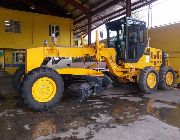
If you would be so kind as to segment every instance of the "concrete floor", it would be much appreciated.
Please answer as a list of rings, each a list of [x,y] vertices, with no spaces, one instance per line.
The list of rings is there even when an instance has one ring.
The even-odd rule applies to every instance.
[[[30,140],[34,139],[39,140],[59,139],[64,140],[88,139],[97,140],[180,140],[180,89],[174,89],[167,91],[159,91],[155,94],[149,95],[144,95],[139,91],[137,87],[131,86],[126,86],[122,88],[116,88],[110,87],[104,91],[102,96],[90,98],[87,102],[81,103],[79,102],[79,98],[68,94],[74,92],[70,89],[74,89],[77,85],[73,85],[66,91],[63,99],[59,105],[51,111],[40,113],[33,112],[26,107],[23,103],[20,96],[14,92],[11,86],[11,78],[4,77],[0,77],[0,139],[5,140]]]

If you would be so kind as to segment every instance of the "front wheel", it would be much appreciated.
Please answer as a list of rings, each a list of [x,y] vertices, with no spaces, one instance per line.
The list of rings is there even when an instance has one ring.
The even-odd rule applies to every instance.
[[[152,67],[148,67],[144,68],[141,72],[139,76],[138,84],[140,89],[145,93],[149,94],[151,93],[155,93],[155,92],[157,89],[158,84],[159,80],[157,71]]]
[[[57,105],[58,101],[59,102],[63,95],[64,87],[64,83],[60,75],[54,70],[50,68],[46,67],[41,67],[33,70],[25,76],[24,80],[23,81],[22,96],[24,100],[25,104],[27,104],[29,108],[33,109],[35,111],[44,111],[52,108]]]

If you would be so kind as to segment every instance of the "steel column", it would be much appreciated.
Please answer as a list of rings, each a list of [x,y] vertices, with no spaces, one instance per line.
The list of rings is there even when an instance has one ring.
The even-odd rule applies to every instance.
[[[88,45],[92,44],[91,43],[91,15],[89,15],[88,18]]]
[[[126,0],[126,15],[127,17],[131,17],[131,0]]]

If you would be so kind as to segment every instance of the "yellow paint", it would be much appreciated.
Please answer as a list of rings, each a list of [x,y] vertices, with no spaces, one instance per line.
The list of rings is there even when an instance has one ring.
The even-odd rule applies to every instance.
[[[138,76],[141,70],[148,66],[151,66],[155,68],[158,72],[162,63],[162,53],[161,49],[149,48],[149,54],[147,55],[143,55],[141,59],[136,63],[124,63],[120,65],[117,65],[115,59],[116,61],[116,52],[114,48],[106,48],[103,44],[99,43],[98,37],[95,46],[81,47],[61,47],[57,45],[50,45],[38,48],[27,49],[26,52],[26,72],[28,72],[36,68],[41,66],[41,64],[46,57],[75,57],[73,58],[90,56],[96,58],[97,62],[105,61],[109,69],[110,73],[117,77],[122,81],[128,80],[132,82],[134,82],[137,80],[133,78]],[[88,68],[61,68],[55,70],[60,74],[84,75],[85,75],[98,76],[96,75],[102,76],[103,74],[101,71]]]
[[[5,70],[9,75],[13,75],[18,68],[19,67],[10,67],[10,64],[11,65],[13,60],[12,59],[12,50],[10,49],[6,49],[5,51],[4,49],[5,58]],[[6,65],[9,65],[8,68]]]
[[[43,77],[39,79],[33,84],[32,89],[32,94],[34,99],[39,102],[47,102],[52,100],[56,93],[57,89],[55,81],[50,78],[46,77]],[[57,93],[60,94],[62,93]]]
[[[46,50],[45,56],[46,54],[46,56],[50,56],[54,57],[52,56],[67,57],[84,57],[85,55],[94,56],[95,52],[95,49],[91,48],[74,47],[56,47],[54,51],[53,49],[49,47],[50,48],[45,48]]]
[[[60,74],[68,74],[77,75],[81,75],[96,76],[103,76],[103,73],[96,70],[81,68],[63,68],[59,69],[56,69],[56,71]]]
[[[150,39],[151,37],[150,43],[150,47],[158,48],[164,50],[169,56],[169,60],[170,64],[173,68],[174,69],[179,72],[179,76],[180,74],[180,38],[179,40],[180,32],[180,23],[176,23],[176,24],[169,25],[161,27],[157,27],[157,28],[150,29],[149,33]],[[180,83],[180,78],[179,78],[175,81],[178,83]]]
[[[166,80],[166,84],[169,86],[171,86],[172,85],[174,80],[172,72],[168,72],[166,75],[165,80]]]
[[[26,61],[25,63],[26,73],[30,71],[35,68],[40,67],[45,57],[45,51],[43,47],[39,47],[41,48],[35,48],[27,49],[26,52],[26,56],[25,54],[26,58],[25,61]]]
[[[33,13],[7,9],[3,8],[0,8],[0,34],[1,38],[0,45],[0,49],[6,49],[5,54],[6,52],[5,59],[5,63],[9,65],[9,66],[5,68],[8,74],[12,75],[16,71],[18,67],[9,67],[12,63],[12,49],[22,49],[35,48],[43,45],[43,40],[48,40],[48,42],[51,42],[51,38],[49,35],[49,25],[58,25],[60,28],[60,37],[58,37],[58,39],[57,43],[62,46],[72,46],[73,44],[73,33],[72,29],[73,25],[73,21],[71,19],[45,15]],[[16,20],[21,22],[21,33],[17,33],[5,32],[5,20]],[[36,62],[36,58],[32,58],[31,60],[33,60],[35,64]]]
[[[157,79],[155,74],[154,73],[150,73],[147,78],[147,84],[149,87],[149,88],[153,89],[155,86],[157,82]]]
[[[32,48],[42,46],[43,42],[46,38],[49,42],[51,42],[51,38],[49,35],[49,25],[58,25],[60,28],[60,36],[58,39],[57,43],[63,46],[72,46],[73,44],[73,33],[72,29],[73,25],[73,20],[67,18],[63,18],[54,16],[51,16],[33,13],[19,11],[0,8],[0,22],[1,20],[0,29],[0,33],[1,39],[0,44],[0,48],[22,49]],[[21,33],[15,33],[5,32],[5,23],[4,25],[5,20],[17,20],[21,22]]]
[[[5,70],[9,75],[13,75],[19,67],[6,67]]]
[[[142,69],[146,67],[150,66],[154,67],[158,72],[159,70],[159,69],[162,63],[162,50],[154,48],[149,48],[150,50],[150,56],[144,55],[143,55],[137,63],[127,63],[123,64],[125,65],[125,68],[137,68]]]

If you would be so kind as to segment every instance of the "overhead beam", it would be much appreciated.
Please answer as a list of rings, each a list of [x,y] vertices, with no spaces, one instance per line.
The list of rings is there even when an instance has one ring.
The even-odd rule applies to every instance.
[[[109,14],[97,19],[90,23],[93,24],[99,21],[107,18],[117,13],[120,13],[124,11],[125,10],[127,9],[125,8],[121,8],[123,9],[120,9]],[[85,24],[83,25],[78,28],[73,30],[74,31],[75,31],[82,28],[86,27],[88,24]],[[142,0],[138,1],[132,4],[132,6],[138,5],[138,4],[142,3]]]
[[[21,2],[25,4],[30,6],[34,6],[37,11],[38,9],[38,11],[48,15],[57,15],[53,12],[46,11],[48,10],[44,8],[36,3],[32,1],[26,0],[20,0]]]
[[[78,2],[75,0],[66,0],[66,4],[67,3],[80,10],[87,15],[90,13],[90,9],[82,4]]]
[[[92,11],[91,15],[94,15],[107,9],[113,6],[118,4],[120,2],[125,0],[114,0],[110,2],[97,9],[93,11]]]
[[[90,6],[90,8],[91,10],[105,2],[105,0],[102,0],[97,3]],[[77,8],[75,8],[71,11],[69,12],[71,13],[77,10]],[[79,14],[76,18],[76,19],[84,15],[82,13],[80,16]],[[83,18],[83,20],[87,18],[85,15]],[[85,4],[85,3],[84,2],[84,4]]]
[[[102,17],[101,18],[96,20],[91,23],[91,24],[96,23],[96,22],[106,18],[111,17],[111,18],[107,20],[109,21],[113,19],[117,18],[126,14],[126,8],[121,8],[123,9],[120,9],[114,12]],[[154,2],[158,0],[152,0],[147,2],[146,0],[141,0],[139,1],[138,1],[132,4],[131,11],[133,11],[145,6],[146,6],[153,3]],[[79,34],[83,32],[87,32],[87,28],[85,29],[84,29],[73,34],[75,35]],[[98,26],[94,28],[91,29],[91,31],[94,30],[100,26],[108,22],[106,21],[103,22]],[[81,26],[79,29],[83,27],[86,27],[87,25],[88,24]],[[111,16],[117,13],[120,13],[114,16]],[[144,2],[146,3],[143,3]]]
[[[78,11],[78,8],[74,7],[75,8],[68,12],[71,13],[72,13],[76,11],[77,9]],[[82,4],[86,4],[85,0],[84,2],[83,0]]]
[[[66,2],[63,7],[65,10],[65,7],[69,4]]]
[[[92,5],[90,8],[93,9],[97,7],[103,3],[105,2],[105,0],[101,0],[97,3]]]
[[[120,1],[125,1],[123,0],[112,0],[114,1],[110,1],[110,2],[95,10],[91,12],[91,14],[92,16],[107,9],[113,6],[118,4]],[[86,19],[88,17],[84,16],[83,17],[77,20],[75,20],[74,25]],[[97,7],[100,5],[95,6]],[[82,16],[82,15],[81,14],[81,16]]]
[[[74,9],[70,11],[70,13],[74,12],[79,8],[74,8]]]

